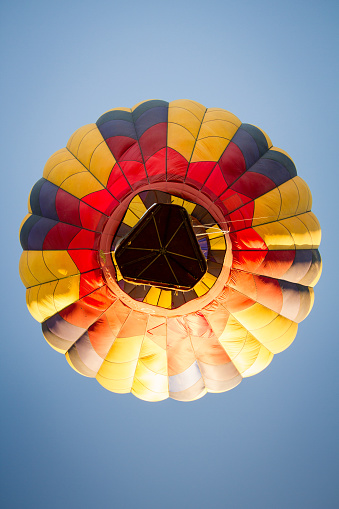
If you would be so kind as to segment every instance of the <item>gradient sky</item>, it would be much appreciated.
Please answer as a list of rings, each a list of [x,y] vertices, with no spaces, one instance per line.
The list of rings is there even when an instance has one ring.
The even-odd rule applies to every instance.
[[[1,140],[2,144],[1,199],[2,276],[1,329],[2,447],[0,505],[5,509],[56,509],[106,507],[117,509],[221,508],[230,509],[336,509],[339,505],[338,474],[338,306],[338,157],[338,19],[339,3],[329,0],[243,1],[213,0],[203,3],[190,0],[117,2],[113,0],[21,1],[1,3]],[[148,404],[132,396],[109,393],[94,381],[79,375],[44,341],[39,324],[29,315],[25,302],[25,290],[17,273],[21,250],[17,232],[27,209],[27,200],[31,187],[41,176],[45,162],[52,153],[65,146],[69,137],[79,126],[96,121],[103,112],[114,107],[127,106],[152,98],[171,100],[182,98],[193,99],[208,107],[220,107],[235,113],[242,121],[262,127],[271,137],[273,144],[286,150],[295,162],[300,176],[306,180],[313,194],[313,210],[321,222],[323,237],[320,249],[324,265],[323,274],[315,292],[315,305],[309,317],[301,325],[296,339],[290,348],[277,356],[264,372],[243,382],[229,393],[208,395],[193,403],[181,403],[171,400]]]

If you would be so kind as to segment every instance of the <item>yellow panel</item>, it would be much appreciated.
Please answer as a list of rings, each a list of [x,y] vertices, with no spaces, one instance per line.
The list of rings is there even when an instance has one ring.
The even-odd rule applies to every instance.
[[[129,226],[132,227],[136,225],[139,220],[139,217],[138,217],[128,208],[124,217],[123,222]]]
[[[79,171],[83,171],[83,167],[66,148],[63,148],[54,153],[47,161],[44,168],[43,173],[43,177],[48,180],[50,180],[49,175],[54,169],[55,167],[59,167],[59,164],[61,169],[66,165],[66,168],[72,166],[72,162],[75,160],[79,167]],[[61,177],[60,181],[62,181],[64,177]]]
[[[27,258],[29,269],[35,278],[41,283],[49,282],[56,279],[53,273],[49,269],[46,265],[44,261],[43,251],[28,251],[28,255]]]
[[[151,304],[156,306],[158,302],[160,295],[160,289],[155,287],[151,287],[149,291],[143,301],[146,303]]]
[[[294,241],[288,229],[279,222],[274,222],[252,228],[258,233],[267,245],[269,250],[281,250],[294,249],[295,247]]]
[[[131,202],[128,208],[140,219],[147,210],[139,195],[136,195]]]
[[[52,251],[44,250],[43,253],[43,258],[46,265],[51,273],[58,279],[74,275],[79,274],[79,270],[66,250],[58,250]]]
[[[209,291],[209,288],[201,281],[195,285],[193,289],[199,297],[205,294]]]
[[[135,382],[137,381],[141,383],[146,389],[153,391],[157,393],[163,393],[168,394],[168,377],[165,375],[155,373],[147,368],[141,361],[139,361],[136,368],[132,390],[137,391],[143,391],[143,388]]]
[[[114,380],[106,379],[103,377],[98,373],[96,376],[97,381],[104,387],[108,390],[113,392],[120,393],[128,393],[132,390],[131,389],[133,382],[133,377],[128,379],[122,380]]]
[[[56,281],[52,282],[43,284],[39,287],[39,291],[37,295],[37,299],[38,307],[40,314],[43,318],[45,320],[50,317],[57,313],[57,309],[55,308],[53,294],[55,290],[57,285]]]
[[[210,246],[211,250],[224,250],[226,249],[225,238],[223,235],[222,236],[215,238],[210,239]]]
[[[191,162],[202,161],[213,161],[217,162],[226,148],[229,143],[228,139],[217,137],[206,137],[208,138],[199,139],[195,145],[194,152],[192,157]]]
[[[102,376],[108,379],[117,380],[121,380],[130,378],[134,376],[135,371],[137,363],[137,360],[126,362],[119,363],[113,362],[109,362],[105,360],[102,364],[98,372]]]
[[[74,196],[80,199],[89,194],[93,192],[102,190],[104,188],[92,174],[88,171],[84,171],[71,176],[65,179],[60,186],[60,187]]]
[[[131,392],[136,396],[141,399],[145,401],[154,402],[161,401],[169,397],[169,392],[153,392],[153,391],[146,388],[139,380],[135,379],[134,380],[132,390]]]
[[[171,203],[174,204],[181,206],[183,206],[184,202],[185,201],[181,198],[176,196],[171,196]]]
[[[291,345],[297,334],[298,324],[292,321],[288,330],[278,337],[266,342],[263,341],[264,346],[268,349],[274,354],[280,353]],[[260,340],[260,331],[255,331],[255,336]]]
[[[171,108],[176,107],[183,108],[191,112],[201,121],[206,111],[206,108],[202,105],[196,101],[188,100],[182,99],[184,100],[179,100],[171,101],[169,104],[169,110],[170,112]]]
[[[211,136],[215,137],[225,138],[229,140],[233,137],[239,127],[228,121],[222,120],[214,120],[206,121],[205,117],[202,125],[200,130],[198,139],[205,138]]]
[[[167,142],[168,147],[172,148],[181,154],[187,161],[190,159],[194,146],[195,142],[195,138],[184,128],[176,124],[168,123]]]
[[[92,174],[105,186],[106,186],[113,167],[114,167],[116,161],[113,155],[109,149],[105,141],[96,147],[94,151],[91,159],[89,168]]]
[[[319,247],[321,240],[321,230],[319,222],[315,215],[311,212],[306,212],[308,213],[302,214],[298,217],[309,231],[312,240],[313,248],[315,248]]]
[[[209,240],[221,237],[223,237],[223,233],[217,224],[216,224],[206,229],[206,233],[208,236]]]
[[[283,219],[295,215],[300,197],[296,180],[293,178],[284,183],[278,187],[281,197],[281,207],[279,215],[279,219]]]
[[[58,162],[52,166],[47,163],[43,172],[43,177],[58,186],[67,178],[73,175],[86,171],[83,165],[78,161],[74,157],[71,153],[67,151],[68,157],[67,159]],[[48,164],[48,172],[45,170]]]
[[[261,346],[259,350],[258,355],[254,363],[246,370],[242,373],[243,378],[244,377],[248,377],[257,374],[262,371],[269,365],[272,360],[274,356],[274,354],[268,350],[268,349],[263,346]]]
[[[161,374],[167,376],[168,371],[167,366],[167,355],[166,351],[149,338],[145,337],[142,346],[140,353],[139,358],[147,368],[156,373]]]
[[[79,298],[80,274],[68,277],[59,280],[55,289],[54,295],[54,299],[55,307],[59,313],[60,311],[69,305],[75,303]]]
[[[244,310],[233,313],[233,316],[248,330],[253,333],[253,330],[261,328],[267,325],[273,321],[278,315],[277,313],[258,303],[254,303],[251,307]]]
[[[117,337],[109,351],[106,357],[107,361],[118,363],[124,363],[132,361],[136,361],[138,359],[140,350],[144,335],[139,336],[125,337]],[[123,331],[121,329],[120,333]]]
[[[68,141],[66,148],[76,157],[81,160],[81,159],[82,158],[78,157],[79,146],[86,135],[95,129],[98,130],[96,124],[92,123],[93,124],[88,124],[81,127],[74,132]],[[100,141],[102,141],[102,135]]]
[[[203,283],[210,289],[214,284],[217,279],[215,276],[207,272],[206,272],[201,281]]]
[[[293,322],[287,318],[280,315],[278,315],[269,323],[265,325],[261,328],[255,328],[255,330],[250,330],[260,342],[265,345],[269,344],[269,343],[287,332]]]
[[[184,200],[182,205],[187,211],[189,215],[191,214],[196,206],[196,204],[195,203]]]
[[[172,292],[169,290],[161,290],[160,297],[157,305],[160,307],[171,309],[172,299]]]
[[[176,107],[170,107],[168,111],[168,122],[180,125],[189,131],[195,139],[198,134],[201,123],[201,117],[197,118],[194,114],[187,110],[182,108]]]
[[[74,363],[72,362],[72,358],[69,352],[66,352],[65,355],[66,359],[68,363],[72,368],[74,370],[79,374],[83,376],[89,377],[92,378],[94,377],[92,376],[87,373],[80,371],[76,368]]]
[[[312,238],[309,231],[306,227],[304,223],[299,219],[299,216],[295,216],[295,217],[287,219],[281,220],[280,223],[289,230],[293,238],[296,249],[303,249],[312,248],[313,243]]]
[[[39,284],[39,280],[36,279],[32,273],[29,268],[28,261],[28,255],[31,251],[23,251],[20,258],[19,265],[19,273],[22,281],[26,288]]]
[[[41,286],[34,286],[36,287],[32,287],[26,291],[26,301],[28,309],[31,314],[38,322],[42,322],[44,321],[44,317],[40,312],[38,305],[38,295],[40,287]]]
[[[204,122],[207,122],[211,120],[222,120],[227,121],[232,123],[239,128],[241,124],[241,120],[232,113],[226,110],[218,108],[208,108],[204,117]]]
[[[254,211],[252,225],[254,226],[262,224],[268,221],[276,221],[278,218],[280,209],[281,201],[281,196],[278,189],[274,187],[274,189],[267,193],[254,200]],[[294,187],[296,191],[296,187],[294,186]]]

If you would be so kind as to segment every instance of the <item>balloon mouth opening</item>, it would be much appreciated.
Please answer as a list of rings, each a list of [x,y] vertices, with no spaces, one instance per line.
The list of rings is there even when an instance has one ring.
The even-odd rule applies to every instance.
[[[194,232],[192,223],[185,208],[179,205],[168,203],[158,203],[152,205],[127,235],[117,244],[115,252],[115,260],[124,280],[133,284],[150,285],[160,288],[187,291],[191,290],[203,277],[207,270],[207,264]]]

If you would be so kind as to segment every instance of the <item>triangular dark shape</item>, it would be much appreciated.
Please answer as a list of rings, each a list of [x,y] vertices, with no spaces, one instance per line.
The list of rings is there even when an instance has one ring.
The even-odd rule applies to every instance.
[[[170,288],[185,291],[191,290],[207,271],[207,264],[196,238],[187,212],[184,207],[174,204],[158,203],[153,205],[119,244],[115,253],[115,258],[124,279],[137,284],[147,284],[162,288]]]

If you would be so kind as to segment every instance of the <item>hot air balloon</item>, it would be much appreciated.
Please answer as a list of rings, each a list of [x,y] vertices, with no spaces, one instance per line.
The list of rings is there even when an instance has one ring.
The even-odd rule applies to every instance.
[[[66,147],[53,154],[47,162],[41,179],[34,185],[29,198],[29,212],[21,225],[20,236],[23,251],[20,261],[20,275],[25,286],[29,311],[41,324],[44,337],[55,350],[64,354],[70,365],[82,375],[95,378],[104,388],[117,393],[129,393],[148,401],[160,401],[169,397],[181,401],[195,400],[208,392],[219,393],[237,386],[243,378],[257,374],[267,367],[274,355],[286,349],[296,337],[298,325],[310,312],[313,302],[313,288],[320,276],[321,264],[319,252],[320,226],[311,209],[311,194],[307,185],[297,174],[295,166],[286,152],[273,146],[268,136],[258,127],[242,123],[234,114],[219,108],[207,108],[191,100],[149,100],[130,108],[112,109],[101,116],[97,122],[80,128],[71,136]]]

